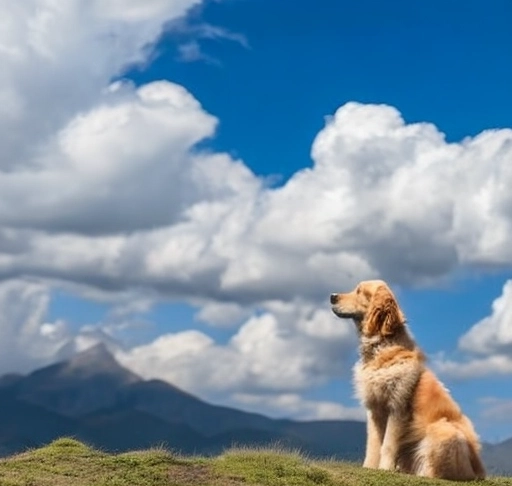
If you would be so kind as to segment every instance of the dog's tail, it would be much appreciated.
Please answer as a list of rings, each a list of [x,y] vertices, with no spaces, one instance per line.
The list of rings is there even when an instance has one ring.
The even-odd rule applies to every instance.
[[[480,450],[481,448],[479,439],[470,421],[464,415],[461,421],[455,425],[459,433],[467,443],[470,463],[476,479],[485,479],[486,475],[485,468],[480,456]]]
[[[467,481],[485,478],[485,470],[478,453],[479,447],[477,438],[472,436],[471,431],[450,422],[444,418],[428,426],[426,435],[418,445],[415,461],[417,468],[415,473],[422,476],[433,477],[451,480]]]

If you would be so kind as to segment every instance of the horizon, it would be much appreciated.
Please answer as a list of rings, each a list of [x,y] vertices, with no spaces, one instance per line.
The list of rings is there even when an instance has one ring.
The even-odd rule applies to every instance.
[[[142,5],[71,0],[63,6],[46,0],[0,7],[7,24],[0,34],[0,57],[5,72],[0,78],[0,136],[4,149],[0,159],[0,333],[0,374],[25,373],[67,358],[98,343],[106,343],[119,363],[145,379],[160,378],[206,401],[275,417],[295,419],[364,419],[364,412],[353,396],[350,371],[357,358],[353,323],[338,320],[330,311],[329,293],[350,290],[360,280],[379,277],[391,284],[418,345],[427,353],[431,365],[487,443],[512,438],[510,381],[512,377],[512,195],[512,68],[510,61],[512,4],[507,0],[469,0],[463,8],[438,0],[420,5],[394,0],[383,5],[375,0],[353,3],[324,0],[313,9],[304,0],[148,0]]]

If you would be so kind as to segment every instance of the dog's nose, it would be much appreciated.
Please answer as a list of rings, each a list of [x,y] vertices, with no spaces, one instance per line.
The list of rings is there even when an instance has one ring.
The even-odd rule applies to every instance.
[[[337,301],[338,295],[334,293],[330,295],[330,302],[331,304],[335,304]]]

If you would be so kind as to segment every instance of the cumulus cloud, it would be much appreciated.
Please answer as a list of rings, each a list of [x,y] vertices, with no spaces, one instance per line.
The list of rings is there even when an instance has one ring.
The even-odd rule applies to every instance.
[[[512,131],[505,130],[486,133],[458,144],[446,144],[436,128],[427,124],[406,125],[395,109],[385,106],[345,105],[319,134],[313,146],[314,168],[295,173],[282,187],[268,188],[243,163],[223,154],[199,152],[192,147],[205,137],[212,136],[216,122],[183,87],[160,81],[137,89],[120,84],[111,89],[112,98],[79,115],[55,136],[59,147],[39,161],[37,170],[22,170],[1,175],[0,219],[6,225],[6,241],[25,240],[25,249],[8,252],[0,262],[0,275],[23,272],[43,277],[89,283],[105,289],[120,290],[138,286],[150,288],[170,297],[256,306],[272,298],[287,301],[299,297],[318,302],[333,289],[347,287],[362,278],[379,275],[395,283],[431,282],[444,277],[460,265],[496,264],[508,261],[506,197],[488,204],[478,223],[479,232],[469,236],[460,221],[481,213],[469,213],[478,193],[490,201],[497,198],[494,184],[507,178],[506,163]],[[482,167],[495,168],[485,176]]]
[[[328,401],[304,399],[301,394],[309,389],[326,384],[331,379],[347,378],[357,348],[356,335],[352,322],[338,320],[330,311],[298,302],[288,303],[276,301],[267,303],[264,312],[248,317],[226,344],[217,343],[205,333],[195,330],[163,335],[149,343],[127,349],[118,349],[113,352],[120,363],[146,379],[162,379],[211,401],[262,413],[275,417],[285,416],[298,419],[363,419],[364,415],[359,407],[347,407],[341,404]],[[344,386],[352,386],[346,380]]]
[[[82,2],[77,0],[61,3],[51,0],[29,0],[21,3],[2,3],[0,14],[4,20],[0,34],[0,58],[3,67],[0,82],[0,139],[3,148],[0,166],[6,168],[34,167],[33,158],[71,118],[95,105],[101,92],[114,76],[121,74],[126,66],[146,62],[151,51],[150,46],[160,37],[165,20],[181,17],[198,0],[147,0],[142,6],[136,1],[123,2],[115,0]]]
[[[458,344],[458,349],[465,357],[461,360],[439,359],[436,363],[437,368],[448,376],[461,379],[467,379],[495,375],[512,375],[512,280],[508,280],[504,285],[501,295],[493,301],[491,314],[473,325],[465,334],[460,337]]]
[[[295,393],[326,382],[330,378],[346,375],[348,360],[352,359],[356,347],[355,334],[350,323],[339,321],[328,311],[298,304],[271,303],[265,312],[252,316],[243,323],[240,328],[225,345],[219,344],[203,332],[193,330],[163,335],[153,342],[115,353],[118,360],[144,378],[162,378],[185,389],[213,397],[217,394],[236,393],[252,394],[266,392]]]
[[[465,334],[459,339],[459,346],[461,350],[468,352],[485,355],[512,354],[512,280],[508,280],[504,285],[501,296],[494,300],[492,304],[492,311],[491,315],[486,317],[478,322]]]
[[[331,379],[348,378],[357,345],[355,331],[351,322],[336,319],[330,311],[299,303],[268,302],[264,312],[248,318],[226,344],[217,343],[205,333],[195,330],[163,335],[152,342],[124,350],[118,350],[115,355],[119,362],[146,379],[156,378],[162,379],[211,401],[223,403],[275,416],[291,416],[299,419],[362,419],[363,415],[358,407],[348,407],[328,401],[308,400],[300,396],[303,391],[325,384]]]

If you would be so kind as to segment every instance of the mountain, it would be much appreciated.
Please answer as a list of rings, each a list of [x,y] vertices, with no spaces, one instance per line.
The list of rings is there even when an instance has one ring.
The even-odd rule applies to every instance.
[[[484,444],[482,452],[483,460],[487,467],[487,470],[489,474],[505,476],[512,476],[512,438],[511,438],[497,444]]]
[[[103,345],[98,345],[67,360],[35,371],[25,376],[12,374],[0,377],[0,457],[44,444],[60,436],[73,436],[106,451],[122,451],[147,448],[161,445],[182,453],[207,455],[216,454],[233,445],[251,446],[278,443],[290,448],[297,448],[314,457],[328,457],[359,461],[363,458],[366,435],[364,423],[355,421],[300,421],[272,419],[263,415],[210,404],[168,383],[158,380],[145,380],[120,365]],[[483,454],[488,470],[493,473],[512,475],[512,468],[508,463],[512,453],[512,439],[496,445],[484,445]]]
[[[180,424],[170,424],[158,418],[146,413],[131,409],[121,408],[113,408],[95,412],[81,418],[76,435],[88,443],[98,445],[107,450],[112,451],[139,450],[161,445],[173,450],[177,450],[185,454],[194,454],[197,450],[202,448],[205,441],[205,438],[186,425]]]
[[[4,391],[0,391],[0,456],[5,456],[29,448],[41,446],[58,437],[71,435],[77,430],[77,423],[73,420],[40,407],[17,399]]]
[[[24,378],[15,380],[12,387],[16,392],[16,396],[24,401],[39,405],[66,416],[75,417],[103,408],[113,407],[116,403],[118,390],[122,387],[141,380],[137,375],[119,365],[102,343],[74,356],[68,361],[55,364],[35,371]]]
[[[262,430],[273,430],[275,426],[275,421],[258,414],[243,412],[232,408],[213,405],[207,403],[165,382],[158,380],[136,382],[120,389],[120,400],[126,405],[156,416],[170,423],[185,423],[200,433],[209,436],[241,428],[246,428]]]
[[[316,455],[322,457],[338,457],[346,460],[359,461],[364,457],[366,437],[366,427],[364,423],[357,421],[339,421],[335,420],[317,421],[296,421],[287,420],[279,422],[279,430],[287,436],[299,437],[302,442],[307,445],[308,449],[314,450]]]

